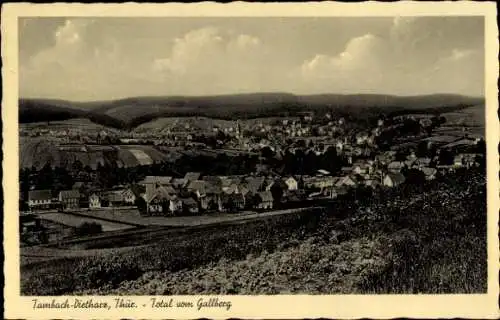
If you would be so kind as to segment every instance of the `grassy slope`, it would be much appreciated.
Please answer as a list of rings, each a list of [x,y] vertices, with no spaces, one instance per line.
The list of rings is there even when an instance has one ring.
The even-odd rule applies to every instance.
[[[339,223],[334,223],[336,231],[326,228],[317,231],[298,244],[289,248],[286,241],[273,253],[266,252],[235,262],[224,259],[204,267],[176,272],[148,272],[135,281],[126,281],[116,290],[96,290],[89,293],[134,294],[245,294],[312,293],[476,293],[486,292],[486,284],[485,193],[483,181],[476,176],[469,181],[473,186],[466,190],[451,190],[447,184],[436,184],[434,190],[437,194],[426,193],[416,196],[411,204],[403,210],[399,209],[392,211],[384,207],[371,206],[371,214],[363,210]],[[401,200],[394,196],[395,201]]]
[[[479,104],[468,108],[454,112],[447,112],[443,114],[447,120],[446,125],[459,125],[484,128],[485,126],[485,104]]]
[[[189,235],[182,235],[158,244],[103,259],[84,259],[32,265],[21,269],[22,279],[21,287],[24,294],[91,293],[96,294],[243,293],[261,294],[290,292],[335,293],[470,293],[486,292],[486,211],[484,174],[469,172],[445,177],[443,181],[435,181],[417,190],[403,189],[390,191],[374,197],[360,197],[357,203],[344,200],[322,215],[290,216],[264,222],[205,231]]]

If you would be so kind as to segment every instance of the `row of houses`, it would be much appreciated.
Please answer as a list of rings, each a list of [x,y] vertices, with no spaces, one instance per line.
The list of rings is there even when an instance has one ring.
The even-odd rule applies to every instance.
[[[53,196],[51,190],[32,190],[28,192],[28,196],[27,203],[30,210],[36,210],[53,209],[60,208],[73,209],[79,207],[80,199],[80,195],[79,191],[75,190],[66,190],[60,191],[56,197]]]
[[[146,204],[145,213],[149,215],[174,215],[183,213],[194,214],[204,211],[234,212],[243,210],[247,208],[260,209],[273,209],[273,199],[271,191],[263,191],[255,194],[234,192],[235,193],[213,192],[198,192],[194,195],[163,186],[153,188],[151,193],[147,193],[143,195]]]
[[[77,190],[62,190],[54,197],[51,190],[32,190],[28,192],[28,196],[27,203],[30,210],[40,210],[61,209],[65,210],[78,209],[83,207],[94,208],[124,206],[130,206],[134,205],[136,199],[136,195],[131,189],[123,188],[123,189],[100,191],[96,191],[89,194],[88,195]]]
[[[349,189],[364,185],[374,188],[382,185],[390,187],[398,186],[405,181],[405,177],[399,172],[390,172],[377,178],[367,173],[364,177],[360,170],[352,170],[343,176],[337,177],[331,176],[326,170],[320,170],[316,176],[281,177],[277,176],[202,176],[198,173],[188,173],[182,180],[164,176],[148,176],[140,183],[146,190],[143,196],[148,214],[172,214],[185,210],[188,206],[189,212],[210,211],[229,212],[247,209],[272,209],[277,203],[325,198],[332,199],[347,193]],[[192,201],[192,199],[197,203],[197,208]]]

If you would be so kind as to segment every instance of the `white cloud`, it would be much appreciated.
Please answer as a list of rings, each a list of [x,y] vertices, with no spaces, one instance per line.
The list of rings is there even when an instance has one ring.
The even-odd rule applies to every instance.
[[[89,96],[95,96],[101,90],[112,85],[110,78],[119,66],[118,60],[118,45],[112,38],[104,45],[100,47],[89,46],[86,40],[87,29],[94,22],[89,20],[68,19],[53,33],[54,44],[31,57],[27,63],[20,68],[20,92],[23,96],[46,97],[59,97],[69,99],[83,99]],[[102,70],[113,70],[108,74],[103,74]]]
[[[258,37],[245,34],[239,34],[213,27],[206,27],[191,31],[179,38],[175,39],[171,50],[168,54],[153,61],[151,68],[158,76],[159,81],[167,81],[174,78],[184,83],[183,89],[186,93],[197,92],[203,94],[211,94],[221,90],[227,92],[234,90],[259,90],[261,85],[261,73],[265,67],[263,45]],[[200,86],[189,89],[190,84]]]
[[[301,67],[301,76],[307,84],[307,88],[319,92],[327,90],[349,91],[349,88],[357,87],[362,89],[359,91],[371,90],[373,83],[381,81],[385,72],[381,59],[388,54],[386,42],[382,39],[371,34],[365,34],[365,35],[353,38],[347,42],[343,51],[335,55],[318,54],[312,58],[305,61]]]
[[[346,45],[344,51],[334,56],[319,54],[310,60],[305,61],[302,68],[305,73],[312,72],[320,72],[324,71],[329,72],[364,71],[368,68],[373,69],[378,67],[377,60],[378,56],[383,53],[385,44],[382,39],[380,39],[370,34],[367,34],[362,36],[351,39]]]
[[[484,61],[483,52],[467,48],[457,37],[455,41],[460,46],[450,48],[450,43],[446,42],[447,37],[453,35],[451,25],[456,22],[452,20],[446,22],[410,17],[398,17],[393,20],[393,24],[387,37],[383,38],[368,34],[353,38],[347,42],[342,52],[334,55],[318,54],[304,61],[300,69],[300,78],[306,90],[317,92],[368,92],[410,94],[432,93],[439,92],[473,94],[481,95],[484,81]],[[442,29],[432,24],[437,22],[443,23]]]
[[[465,59],[475,54],[475,51],[473,50],[469,50],[453,49],[451,54],[448,58],[453,61],[457,61],[463,59]]]
[[[86,25],[86,22],[82,24],[83,23],[78,23],[71,20],[66,20],[64,26],[58,28],[55,34],[56,45],[63,43],[64,44],[73,44],[80,41],[80,29]]]
[[[476,95],[483,95],[484,85],[484,54],[475,50],[452,49],[448,55],[440,59],[430,68],[423,71],[423,79],[422,83],[427,90],[432,90],[432,86],[439,84],[440,89],[446,92],[460,93],[469,92]]]
[[[73,100],[104,99],[138,95],[195,95],[265,91],[285,91],[297,93],[350,93],[361,92],[407,94],[416,94],[438,92],[469,93],[482,92],[484,63],[482,40],[475,40],[481,26],[480,22],[466,22],[468,30],[454,31],[464,21],[460,19],[397,17],[389,28],[381,32],[369,29],[373,33],[351,32],[357,34],[343,44],[337,43],[341,37],[332,39],[332,45],[322,45],[312,49],[286,33],[275,43],[266,35],[255,36],[253,31],[238,32],[211,26],[192,30],[173,39],[174,30],[168,37],[162,33],[149,37],[149,30],[143,31],[129,41],[128,34],[120,29],[111,29],[97,20],[68,19],[53,32],[52,45],[23,61],[20,70],[20,95],[28,97],[54,97]],[[461,36],[473,28],[466,38]],[[299,54],[290,54],[295,49]]]
[[[237,35],[212,27],[207,27],[189,32],[182,37],[174,40],[174,44],[170,54],[166,57],[162,57],[155,60],[153,64],[153,69],[159,71],[165,71],[180,75],[185,75],[192,72],[199,72],[205,70],[213,70],[235,62],[243,63],[247,60],[251,58],[251,54],[257,51],[261,44],[258,38],[248,35],[243,34]]]
[[[54,36],[54,40],[55,42],[53,46],[41,51],[30,59],[28,67],[34,72],[42,71],[41,69],[52,67],[55,65],[53,64],[63,66],[72,61],[80,55],[82,54],[83,45],[82,36],[88,23],[89,22],[66,20],[65,24],[56,29]]]

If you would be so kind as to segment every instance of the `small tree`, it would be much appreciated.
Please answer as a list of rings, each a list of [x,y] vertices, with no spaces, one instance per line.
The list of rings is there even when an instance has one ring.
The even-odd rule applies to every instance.
[[[85,222],[81,224],[74,230],[74,234],[78,236],[83,236],[97,234],[102,232],[102,225],[98,223],[94,222]]]
[[[135,205],[138,209],[141,214],[143,214],[147,213],[147,205],[145,200],[141,197],[137,197],[135,200]]]

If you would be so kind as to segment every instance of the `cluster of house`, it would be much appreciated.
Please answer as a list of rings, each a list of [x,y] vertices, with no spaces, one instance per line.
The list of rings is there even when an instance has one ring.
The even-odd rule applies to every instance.
[[[73,190],[63,190],[58,193],[57,196],[53,196],[52,190],[32,190],[28,192],[28,197],[27,202],[28,206],[31,211],[40,210],[60,209],[65,210],[72,210],[82,208],[97,208],[106,207],[127,206],[131,206],[135,205],[136,195],[130,188],[119,188],[111,190],[101,191],[97,191],[89,193],[84,193],[79,190],[77,185]]]
[[[436,178],[439,169],[451,170],[457,166],[446,166],[442,168],[431,167],[431,158],[417,158],[412,154],[404,161],[395,161],[396,152],[389,151],[375,157],[375,160],[358,160],[347,167],[343,167],[340,176],[334,176],[325,170],[319,170],[315,176],[290,176],[286,177],[274,176],[203,176],[199,173],[189,173],[183,178],[177,178],[162,176],[149,176],[139,183],[145,187],[145,192],[142,196],[145,200],[147,214],[171,214],[187,210],[192,213],[203,211],[215,211],[226,212],[247,209],[271,209],[277,203],[319,199],[332,199],[345,194],[352,188],[363,186],[373,188],[382,187],[397,187],[406,181],[403,169],[419,169],[428,181]]]
[[[32,210],[57,209],[61,208],[72,209],[80,207],[80,195],[79,191],[75,190],[64,190],[59,192],[57,196],[53,196],[52,190],[32,190],[28,192],[28,196],[27,203],[31,211]]]
[[[250,208],[255,209],[273,209],[274,200],[271,188],[275,181],[263,176],[232,176],[228,177],[216,176],[203,176],[199,173],[189,172],[182,178],[176,178],[165,176],[147,176],[140,184],[146,189],[142,197],[146,202],[145,213],[151,215],[162,215],[175,214],[183,212],[194,214],[203,211],[234,212]],[[285,183],[287,189],[297,189],[292,183],[296,180],[292,178],[284,181],[291,183],[290,187]]]

